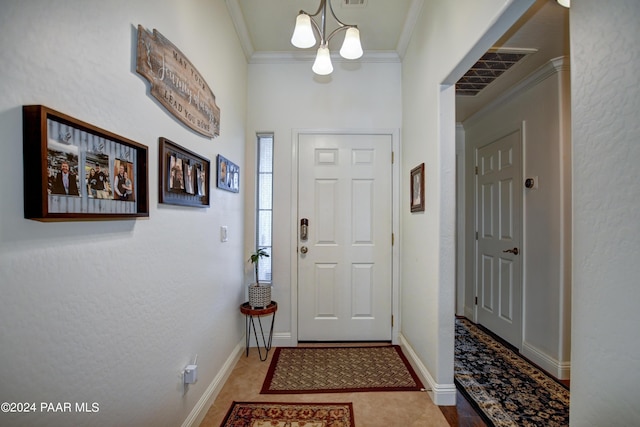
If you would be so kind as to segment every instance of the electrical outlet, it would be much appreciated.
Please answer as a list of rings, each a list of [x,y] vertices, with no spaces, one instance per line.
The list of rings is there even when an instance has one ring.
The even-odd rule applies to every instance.
[[[197,380],[197,365],[189,365],[185,368],[184,375],[184,383],[187,384],[194,384]]]

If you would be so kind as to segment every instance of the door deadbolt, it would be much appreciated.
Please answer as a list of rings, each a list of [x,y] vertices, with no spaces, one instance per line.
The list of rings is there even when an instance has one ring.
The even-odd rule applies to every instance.
[[[302,246],[300,249],[300,251],[302,254],[306,254],[308,252],[308,248],[306,246]]]
[[[300,240],[304,241],[308,239],[308,227],[309,223],[307,218],[302,218],[300,221]]]

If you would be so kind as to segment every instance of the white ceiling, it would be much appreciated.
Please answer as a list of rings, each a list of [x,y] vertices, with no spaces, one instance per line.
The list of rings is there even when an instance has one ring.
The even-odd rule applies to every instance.
[[[506,72],[475,97],[456,97],[457,121],[463,121],[498,96],[507,88],[513,85],[550,60],[568,54],[569,43],[568,10],[556,4],[556,0],[537,0],[527,13],[493,47],[502,48],[527,49],[535,52]],[[314,55],[314,48],[300,50],[291,45],[290,40],[297,14],[301,9],[313,15],[317,10],[320,0],[226,0],[248,61],[255,62],[292,57],[307,57],[311,65]],[[343,23],[358,25],[365,54],[359,61],[375,60],[400,61],[404,54],[419,12],[424,0],[364,0],[364,6],[344,5],[345,0],[331,0],[336,15]],[[342,38],[339,34],[330,44],[330,49],[335,52],[339,49]],[[327,17],[327,32],[335,28],[333,18]]]
[[[241,36],[244,45],[248,42],[250,46],[243,46],[246,52],[288,52],[293,53],[299,51],[290,42],[296,17],[301,9],[313,15],[317,10],[321,0],[226,0],[237,24],[240,19],[245,22],[247,37]],[[419,7],[423,0],[365,0],[364,6],[344,5],[345,0],[331,0],[335,14],[343,23],[358,25],[364,50],[371,52],[384,52],[397,51],[400,39],[406,26],[411,6]],[[337,26],[327,11],[327,32],[333,31]],[[343,37],[337,36],[330,44],[331,50],[339,49]]]

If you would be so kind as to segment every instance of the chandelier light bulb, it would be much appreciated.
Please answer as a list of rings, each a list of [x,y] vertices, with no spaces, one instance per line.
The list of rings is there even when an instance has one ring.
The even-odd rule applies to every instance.
[[[300,13],[296,19],[296,23],[293,34],[291,40],[292,45],[299,48],[308,48],[314,46],[316,43],[316,39],[312,27],[311,20],[310,16],[304,13]]]
[[[351,27],[346,30],[345,38],[340,50],[340,54],[343,58],[348,59],[358,59],[363,55],[363,51],[360,40],[359,31],[356,27]]]
[[[314,63],[312,67],[313,72],[319,75],[327,75],[332,73],[333,69],[330,56],[330,51],[326,45],[318,47],[317,55]]]

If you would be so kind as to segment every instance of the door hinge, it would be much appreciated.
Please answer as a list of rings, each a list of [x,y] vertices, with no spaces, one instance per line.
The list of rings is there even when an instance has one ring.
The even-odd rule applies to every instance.
[[[391,242],[392,246],[394,246],[395,240],[395,236],[393,232],[392,235]]]
[[[476,296],[475,298],[474,305],[477,305],[478,303],[478,297]]]
[[[475,175],[478,175],[478,168],[479,167],[475,166]]]
[[[478,233],[476,230],[475,235],[475,239],[478,240]]]
[[[394,164],[395,158],[395,153],[396,152],[392,151],[391,159],[391,163]]]
[[[391,325],[393,328],[394,324],[394,317],[395,316],[391,315]]]

